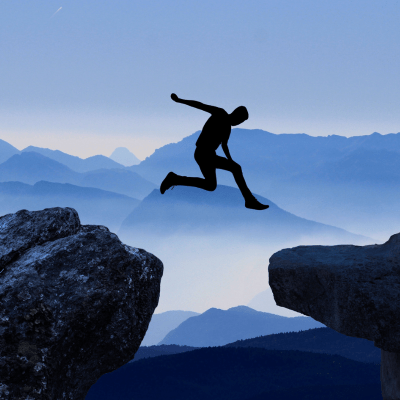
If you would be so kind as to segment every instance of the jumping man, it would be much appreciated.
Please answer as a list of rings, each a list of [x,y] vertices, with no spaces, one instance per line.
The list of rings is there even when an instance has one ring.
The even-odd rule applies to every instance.
[[[231,126],[236,126],[248,119],[248,110],[243,106],[238,107],[230,114],[221,108],[204,104],[196,101],[179,99],[176,94],[171,94],[172,100],[202,110],[211,114],[209,118],[206,122],[196,143],[196,149],[194,153],[195,160],[199,166],[204,178],[180,176],[172,172],[169,172],[160,187],[161,194],[173,186],[190,186],[200,188],[209,191],[214,191],[217,186],[216,169],[223,169],[231,172],[245,200],[245,207],[250,209],[263,210],[269,207],[268,205],[263,205],[253,196],[246,183],[243,176],[241,166],[232,159],[228,147],[228,142],[231,131]],[[218,156],[215,151],[221,145],[226,158]]]

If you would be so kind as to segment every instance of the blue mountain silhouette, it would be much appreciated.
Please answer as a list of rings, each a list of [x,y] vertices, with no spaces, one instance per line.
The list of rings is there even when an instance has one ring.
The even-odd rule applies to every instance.
[[[208,310],[200,315],[189,318],[183,322],[176,328],[167,334],[159,344],[162,345],[172,344],[198,347],[221,346],[242,339],[252,338],[257,336],[273,334],[283,332],[292,332],[325,326],[309,317],[298,317],[290,318],[257,311],[245,306],[239,306],[224,310],[213,308]]]
[[[114,232],[118,230],[122,221],[138,204],[139,200],[123,195],[94,188],[76,186],[74,185],[41,181],[34,184],[33,186],[19,182],[6,182],[0,183],[0,215],[12,213],[22,209],[37,210],[54,207],[72,207],[78,211],[82,224],[104,225]]]
[[[47,157],[60,163],[65,165],[71,169],[78,172],[85,172],[100,169],[124,168],[124,166],[105,156],[101,155],[97,155],[89,157],[85,159],[62,152],[58,150],[54,150],[32,146],[28,146],[28,147],[22,150],[22,152],[35,152],[43,155]]]
[[[140,199],[144,197],[154,189],[155,185],[146,180],[134,172],[124,169],[102,169],[80,173],[75,171],[61,163],[35,152],[23,152],[20,154],[16,154],[0,165],[0,182],[17,181],[29,184],[33,184],[43,180],[51,182],[65,183],[69,183],[80,186],[92,187],[121,194]]]
[[[209,234],[227,230],[232,234],[259,238],[263,241],[285,241],[304,235],[315,236],[319,235],[331,236],[338,240],[361,243],[369,240],[367,238],[349,233],[345,230],[304,219],[281,209],[276,204],[261,196],[255,195],[261,203],[270,205],[269,209],[265,211],[248,210],[244,206],[244,201],[239,190],[229,186],[219,185],[215,191],[210,192],[190,187],[176,187],[162,195],[156,189],[139,204],[122,224],[120,232],[127,235],[135,231],[139,232],[163,235],[174,234],[188,234],[192,233]]]

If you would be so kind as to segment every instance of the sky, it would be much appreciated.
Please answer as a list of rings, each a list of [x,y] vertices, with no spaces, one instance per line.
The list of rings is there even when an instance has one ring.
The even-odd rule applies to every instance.
[[[400,132],[400,23],[400,0],[201,0],[112,0],[0,0],[0,138],[21,149],[31,145],[61,150],[82,157],[103,154],[109,156],[116,147],[125,146],[141,159],[167,143],[176,142],[200,129],[209,115],[172,101],[169,94],[222,107],[229,112],[241,104],[248,108],[250,118],[240,126],[249,129],[262,129],[275,133],[305,133],[315,136],[338,135],[347,136]]]

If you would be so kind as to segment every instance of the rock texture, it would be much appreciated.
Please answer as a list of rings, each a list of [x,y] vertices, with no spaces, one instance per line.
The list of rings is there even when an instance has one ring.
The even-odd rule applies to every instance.
[[[348,245],[336,246],[301,246],[291,249],[285,249],[276,253],[270,258],[269,273],[269,282],[277,305],[305,314],[346,335],[368,339],[374,342],[377,347],[381,348],[381,377],[383,398],[388,400],[400,399],[400,238],[400,234],[395,234],[383,245],[355,246]]]
[[[84,400],[86,393],[100,376],[123,365],[132,359],[145,334],[152,315],[158,303],[163,265],[157,258],[143,250],[130,247],[121,243],[117,236],[102,226],[81,226],[77,212],[70,208],[54,208],[35,212],[21,211],[0,218],[0,400],[58,400],[65,399]]]
[[[345,245],[337,246],[301,246],[291,249],[285,249],[276,253],[270,258],[269,273],[269,282],[277,305],[291,309],[310,316],[337,331],[350,336],[360,337],[374,341],[377,347],[390,352],[400,352],[400,234],[392,236],[389,241],[382,245],[358,246]]]

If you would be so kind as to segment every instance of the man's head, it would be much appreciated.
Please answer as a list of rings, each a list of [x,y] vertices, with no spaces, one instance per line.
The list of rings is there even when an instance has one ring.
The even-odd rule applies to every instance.
[[[231,126],[235,126],[240,124],[246,120],[247,120],[249,116],[246,107],[242,106],[241,106],[237,108],[229,115],[230,117],[230,122]]]

